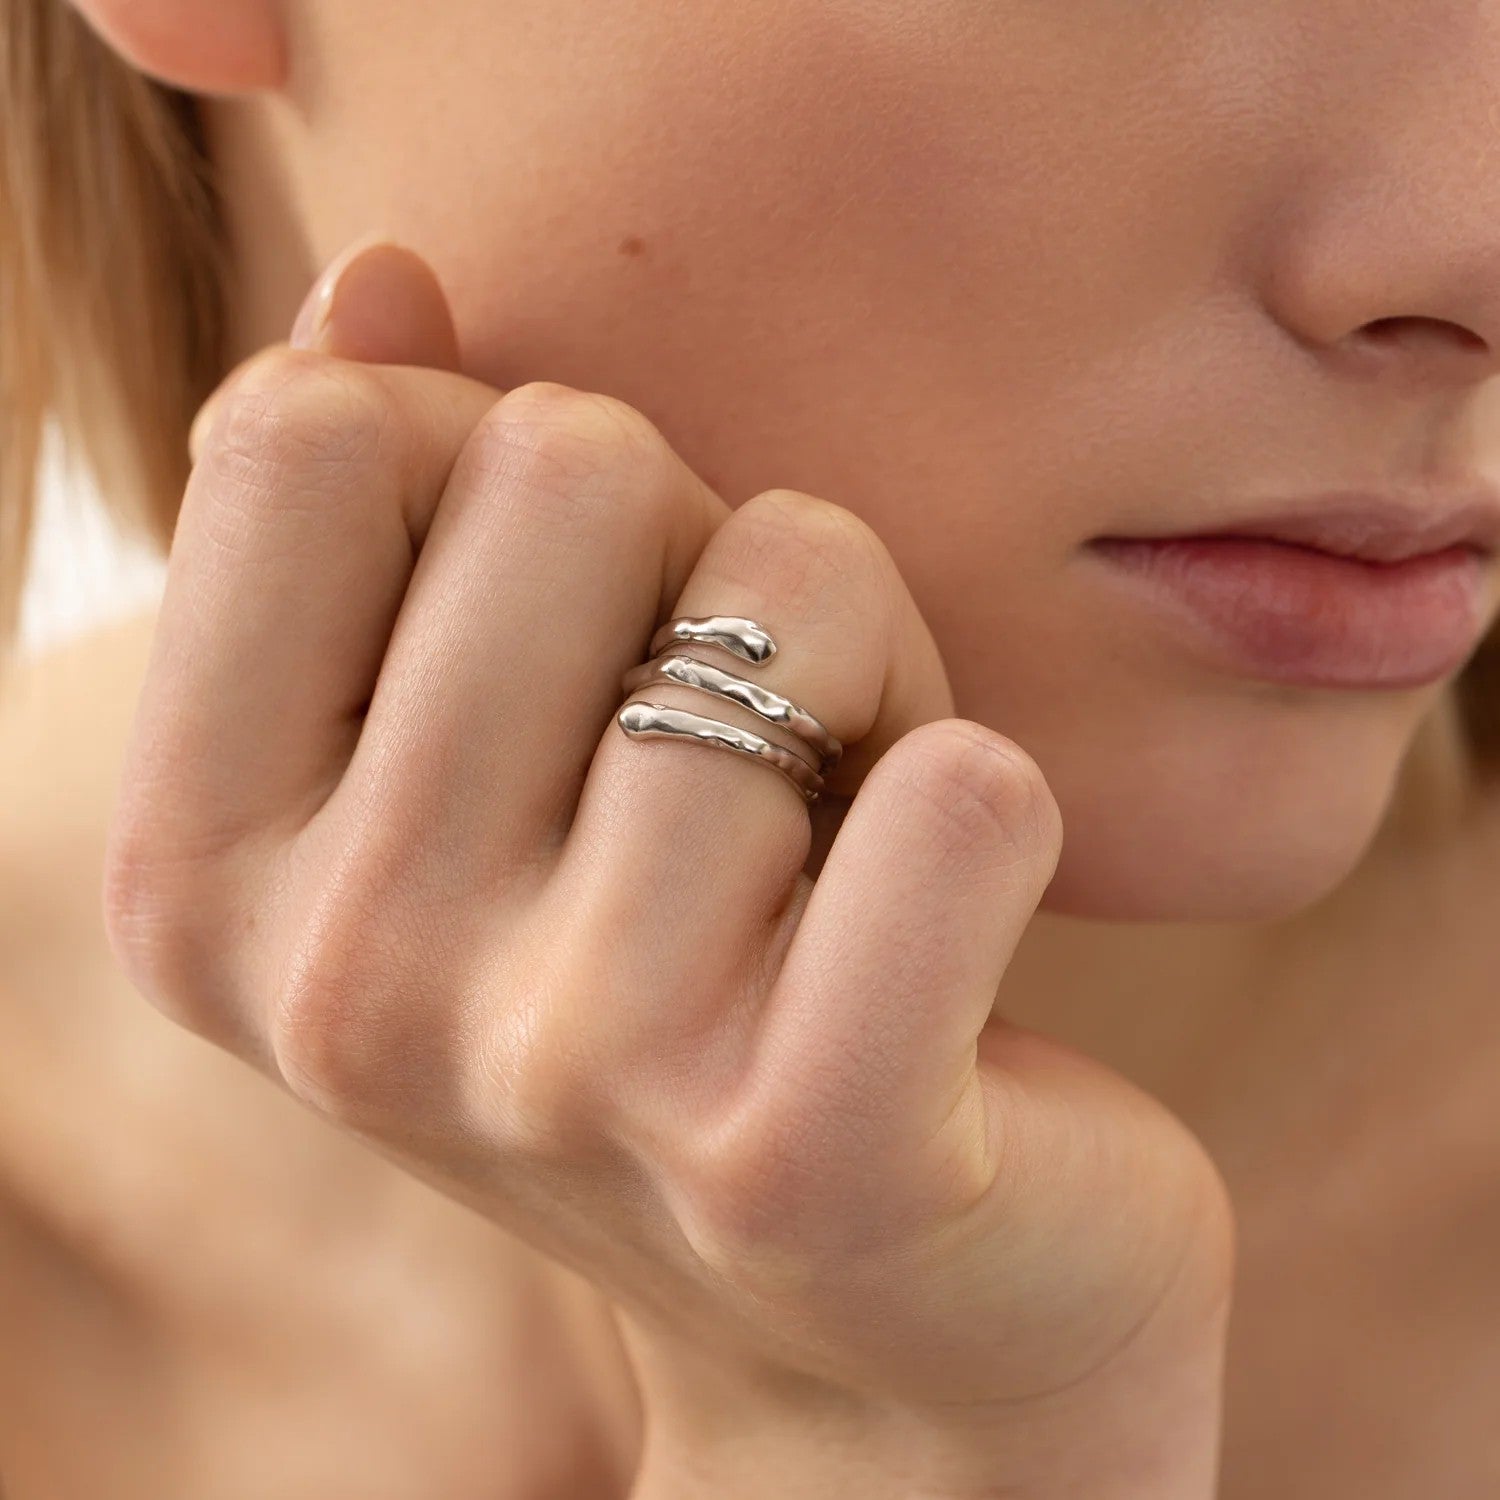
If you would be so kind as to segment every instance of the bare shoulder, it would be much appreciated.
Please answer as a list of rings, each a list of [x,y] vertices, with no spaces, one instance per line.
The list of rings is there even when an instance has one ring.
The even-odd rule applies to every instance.
[[[59,879],[69,884],[88,875],[99,857],[155,622],[152,610],[97,628],[9,664],[0,680],[0,881]]]

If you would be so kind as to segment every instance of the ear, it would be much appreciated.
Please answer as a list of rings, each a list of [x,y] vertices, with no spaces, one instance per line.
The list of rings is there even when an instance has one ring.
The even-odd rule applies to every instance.
[[[193,93],[232,95],[277,88],[286,80],[286,51],[281,0],[71,0],[77,10],[113,49],[141,72]]]

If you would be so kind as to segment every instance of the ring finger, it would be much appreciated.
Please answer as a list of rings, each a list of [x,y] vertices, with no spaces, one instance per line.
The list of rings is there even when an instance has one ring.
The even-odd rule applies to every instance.
[[[574,921],[609,937],[609,962],[630,986],[629,1006],[605,1005],[589,1024],[611,1030],[613,1045],[651,1050],[700,1044],[738,992],[796,892],[812,839],[808,805],[795,785],[771,764],[692,738],[636,739],[612,718],[598,746],[551,891]],[[770,490],[746,502],[712,535],[676,602],[672,618],[745,617],[767,629],[777,648],[767,661],[751,665],[714,646],[689,641],[667,647],[792,701],[851,749],[830,775],[829,788],[852,787],[863,768],[908,729],[952,713],[951,694],[935,643],[887,550],[867,524],[844,508],[793,490]],[[655,681],[627,694],[631,702],[660,704],[734,726],[817,762],[817,752],[795,734],[731,700],[676,681]]]

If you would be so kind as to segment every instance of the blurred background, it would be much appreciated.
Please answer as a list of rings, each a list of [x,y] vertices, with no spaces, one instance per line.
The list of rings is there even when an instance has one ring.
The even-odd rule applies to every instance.
[[[28,655],[102,622],[148,607],[159,595],[165,575],[165,561],[136,539],[123,535],[107,516],[86,476],[64,463],[55,444],[48,453],[28,584],[21,604],[20,651]]]

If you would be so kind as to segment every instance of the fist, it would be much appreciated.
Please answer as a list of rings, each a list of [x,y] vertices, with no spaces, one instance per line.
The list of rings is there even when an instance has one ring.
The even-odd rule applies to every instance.
[[[790,489],[760,493],[732,509],[686,466],[646,416],[612,397],[539,381],[501,392],[459,374],[451,326],[431,273],[408,253],[377,246],[348,261],[318,292],[309,349],[277,346],[232,375],[201,428],[109,842],[104,902],[112,947],[140,989],[165,1012],[263,1070],[311,1107],[597,1282],[623,1308],[648,1398],[700,1420],[726,1390],[962,1428],[982,1414],[1027,1410],[1040,1432],[1058,1411],[1148,1409],[1140,1443],[1155,1442],[1160,1408],[1217,1365],[1231,1256],[1221,1181],[1194,1139],[1155,1102],[1100,1066],[992,1014],[1004,969],[1056,866],[1062,819],[1037,764],[1004,734],[955,715],[940,655],[889,553],[866,523],[841,506]],[[747,616],[773,633],[776,655],[748,672],[708,645],[674,647],[802,705],[847,747],[815,807],[772,767],[702,742],[634,739],[617,722],[623,680],[668,618]],[[669,682],[633,694],[753,731],[797,753],[798,740],[729,700]]]

